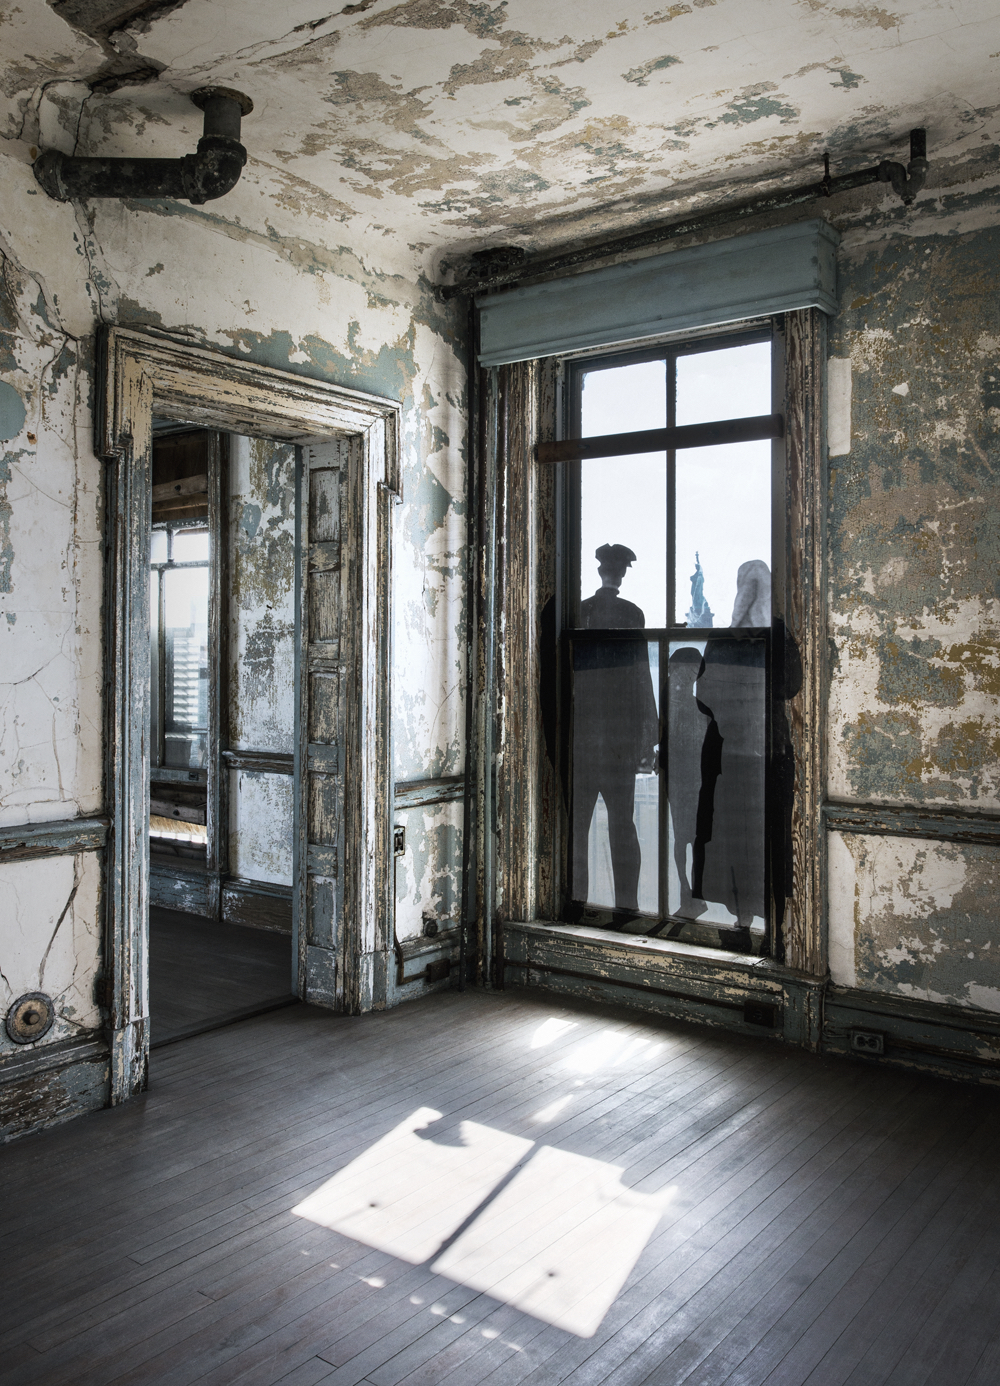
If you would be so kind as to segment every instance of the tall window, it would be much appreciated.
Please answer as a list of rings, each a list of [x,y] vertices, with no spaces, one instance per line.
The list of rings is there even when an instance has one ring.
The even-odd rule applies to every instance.
[[[771,337],[766,331],[574,363],[569,374],[572,444],[554,445],[566,456],[567,577],[564,613],[567,649],[571,822],[567,893],[569,917],[604,927],[683,938],[745,952],[767,952],[769,910],[766,830],[771,618],[773,440],[782,424],[772,413]]]

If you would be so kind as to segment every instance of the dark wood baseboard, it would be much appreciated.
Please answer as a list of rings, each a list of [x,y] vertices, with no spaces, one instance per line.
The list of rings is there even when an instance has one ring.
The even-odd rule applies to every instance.
[[[221,898],[222,918],[224,922],[289,934],[292,930],[292,890],[290,886],[238,879],[231,879],[222,883]]]
[[[506,985],[537,987],[605,1004],[612,1003],[736,1032],[764,1034],[797,1046],[854,1058],[863,1063],[885,1065],[982,1083],[1000,1084],[1000,1013],[838,986],[770,962],[662,940],[609,936],[591,928],[540,923],[508,923],[504,927]],[[875,1039],[874,1049],[858,1048],[857,1034]]]
[[[26,1046],[23,1050],[8,1054],[0,1062],[0,1144],[32,1131],[38,1131],[107,1105],[110,1089],[108,1046],[100,1034],[89,1034],[78,1039]]]

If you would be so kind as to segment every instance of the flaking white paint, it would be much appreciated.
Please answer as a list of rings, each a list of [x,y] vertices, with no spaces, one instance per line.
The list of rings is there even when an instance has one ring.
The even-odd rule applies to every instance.
[[[100,864],[96,853],[80,854],[0,864],[0,1015],[23,993],[39,991],[52,997],[57,1012],[53,1027],[36,1045],[55,1044],[99,1027],[101,1021],[94,997],[94,979],[102,952],[98,916]],[[0,1056],[24,1048],[14,1045],[0,1026]]]

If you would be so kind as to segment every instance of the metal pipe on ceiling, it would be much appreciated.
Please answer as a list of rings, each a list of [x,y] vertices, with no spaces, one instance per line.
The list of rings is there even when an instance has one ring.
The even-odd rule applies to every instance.
[[[253,101],[242,93],[223,87],[205,87],[191,93],[191,99],[204,113],[203,133],[195,154],[175,159],[96,158],[69,156],[56,149],[43,150],[32,166],[37,182],[52,199],[63,201],[98,198],[147,199],[167,197],[199,204],[224,196],[237,184],[248,155],[241,141],[241,119],[253,110]]]
[[[879,164],[836,177],[829,175],[829,157],[824,155],[825,173],[819,181],[767,193],[738,204],[728,204],[672,222],[651,226],[629,234],[592,242],[547,256],[530,257],[518,246],[499,246],[476,252],[472,257],[475,276],[459,284],[443,286],[438,291],[445,301],[464,295],[473,295],[578,269],[595,262],[649,248],[685,235],[693,234],[881,182],[890,184],[905,205],[910,205],[923,186],[929,166],[926,157],[926,130],[922,128],[910,131],[910,159],[906,167],[896,161],[882,160]]]

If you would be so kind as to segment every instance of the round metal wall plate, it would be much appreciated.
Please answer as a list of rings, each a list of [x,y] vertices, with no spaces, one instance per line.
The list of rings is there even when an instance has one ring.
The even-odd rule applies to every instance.
[[[16,1044],[30,1044],[44,1036],[52,1026],[55,1016],[54,1003],[50,997],[40,992],[22,994],[10,1007],[6,1015],[5,1026],[9,1038]]]

